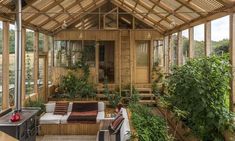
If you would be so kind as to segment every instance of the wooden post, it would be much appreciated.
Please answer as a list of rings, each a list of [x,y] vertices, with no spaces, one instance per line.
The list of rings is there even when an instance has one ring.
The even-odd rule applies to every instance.
[[[192,27],[190,28],[189,29],[189,59],[195,58],[194,57],[194,28]]]
[[[22,54],[22,61],[23,59],[22,64],[22,98],[21,96],[22,101],[22,105],[24,105],[26,93],[25,77],[25,73],[26,69],[24,68],[26,68],[25,61],[26,45],[26,29],[24,28],[22,28],[22,51],[23,49]]]
[[[178,32],[178,37],[177,35],[178,39],[177,42],[178,40],[177,45],[177,65],[180,66],[183,64],[183,42],[182,35],[182,31]]]
[[[2,82],[2,110],[4,110],[8,108],[9,108],[9,22],[3,22],[3,44],[2,55],[3,53],[2,59],[3,57],[2,62],[2,80],[5,80],[3,81]]]
[[[44,89],[43,92],[43,97],[45,101],[47,101],[48,93],[48,58],[49,42],[49,36],[48,36],[44,34],[44,49],[43,47],[45,54],[46,52],[46,55],[44,59],[44,73],[43,71],[44,75],[44,79],[43,79],[44,81],[43,86],[44,84],[43,89]]]
[[[232,70],[232,77],[230,83],[231,81],[231,86],[230,101],[230,110],[234,112],[235,112],[235,13],[232,13],[230,16],[230,54],[229,52],[230,56],[230,59],[232,67],[231,72]]]
[[[205,55],[208,56],[210,55],[211,51],[211,22],[209,21],[210,22],[206,22],[205,25]]]
[[[154,60],[154,53],[153,55],[154,51],[153,53],[154,49],[153,51],[154,46],[153,48],[154,45],[153,40],[151,37],[150,43],[150,47],[148,51],[149,53],[149,59],[148,57],[149,61],[149,66],[150,64],[149,71],[149,82],[152,83],[152,72]]]
[[[33,72],[34,78],[33,76],[34,80],[34,93],[37,93],[38,95],[38,83],[37,85],[38,77],[39,61],[39,48],[38,50],[39,44],[39,33],[35,31],[34,34],[34,67]]]
[[[122,85],[120,84],[122,84],[122,80],[121,76],[122,70],[121,72],[122,68],[121,70],[122,65],[121,67],[122,60],[121,62],[122,59],[121,58],[122,53],[120,52],[122,51],[121,48],[121,32],[120,29],[118,33],[119,33],[118,37],[119,35],[118,39],[118,43],[119,55],[119,60],[118,58],[119,62],[119,92],[121,96],[122,89]]]

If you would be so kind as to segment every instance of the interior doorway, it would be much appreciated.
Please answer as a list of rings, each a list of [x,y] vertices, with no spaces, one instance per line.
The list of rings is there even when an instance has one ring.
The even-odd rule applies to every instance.
[[[115,42],[113,41],[100,41],[99,44],[99,83],[104,83],[104,80],[107,79],[108,83],[114,83],[114,58]]]

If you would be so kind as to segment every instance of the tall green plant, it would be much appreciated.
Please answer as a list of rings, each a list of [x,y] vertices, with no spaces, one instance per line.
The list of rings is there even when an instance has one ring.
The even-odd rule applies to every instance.
[[[129,107],[132,113],[131,120],[136,132],[137,132],[137,136],[139,141],[171,141],[172,139],[172,138],[168,133],[168,127],[165,120],[162,118],[158,116],[153,115],[150,109],[150,108],[147,107],[142,105],[136,104],[130,104]]]
[[[119,92],[114,91],[112,94],[110,92],[108,87],[108,83],[107,78],[105,78],[104,83],[104,94],[107,98],[111,107],[115,108],[119,103],[121,101],[121,97],[119,93]]]
[[[226,102],[228,98],[230,89],[229,85],[229,81],[231,76],[230,69],[230,65],[228,60],[228,56],[211,56],[213,57],[208,57],[196,59],[190,61],[185,65],[181,67],[173,69],[173,74],[169,78],[169,86],[168,88],[169,96],[167,99],[174,111],[181,111],[188,114],[182,114],[185,115],[181,117],[186,124],[188,126],[192,129],[193,133],[204,141],[223,141],[223,135],[224,131],[228,129],[231,125],[232,116],[229,110],[228,105]]]

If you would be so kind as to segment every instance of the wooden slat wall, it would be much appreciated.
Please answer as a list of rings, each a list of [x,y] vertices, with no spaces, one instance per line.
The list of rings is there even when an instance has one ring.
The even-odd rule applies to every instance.
[[[2,108],[3,110],[9,108],[9,67],[2,67],[2,80],[5,80],[1,83],[3,84],[2,89],[3,89],[2,94]],[[9,22],[3,22],[3,46],[2,55],[3,53],[2,60],[2,65],[5,66],[9,66]]]

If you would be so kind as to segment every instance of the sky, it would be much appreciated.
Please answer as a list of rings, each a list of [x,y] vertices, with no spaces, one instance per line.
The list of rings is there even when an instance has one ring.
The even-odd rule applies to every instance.
[[[211,23],[211,26],[212,30],[211,28],[212,34],[211,32],[212,39],[213,41],[217,41],[225,39],[228,39],[229,37],[229,16],[227,16],[220,18],[212,21]],[[201,25],[195,26],[194,29],[194,39],[198,41],[203,41],[204,39],[204,26],[202,23]],[[186,30],[182,32],[183,36],[189,37],[188,36],[187,34],[188,30]],[[10,29],[14,29],[14,25],[10,24]],[[0,22],[0,28],[2,28],[2,22]]]

